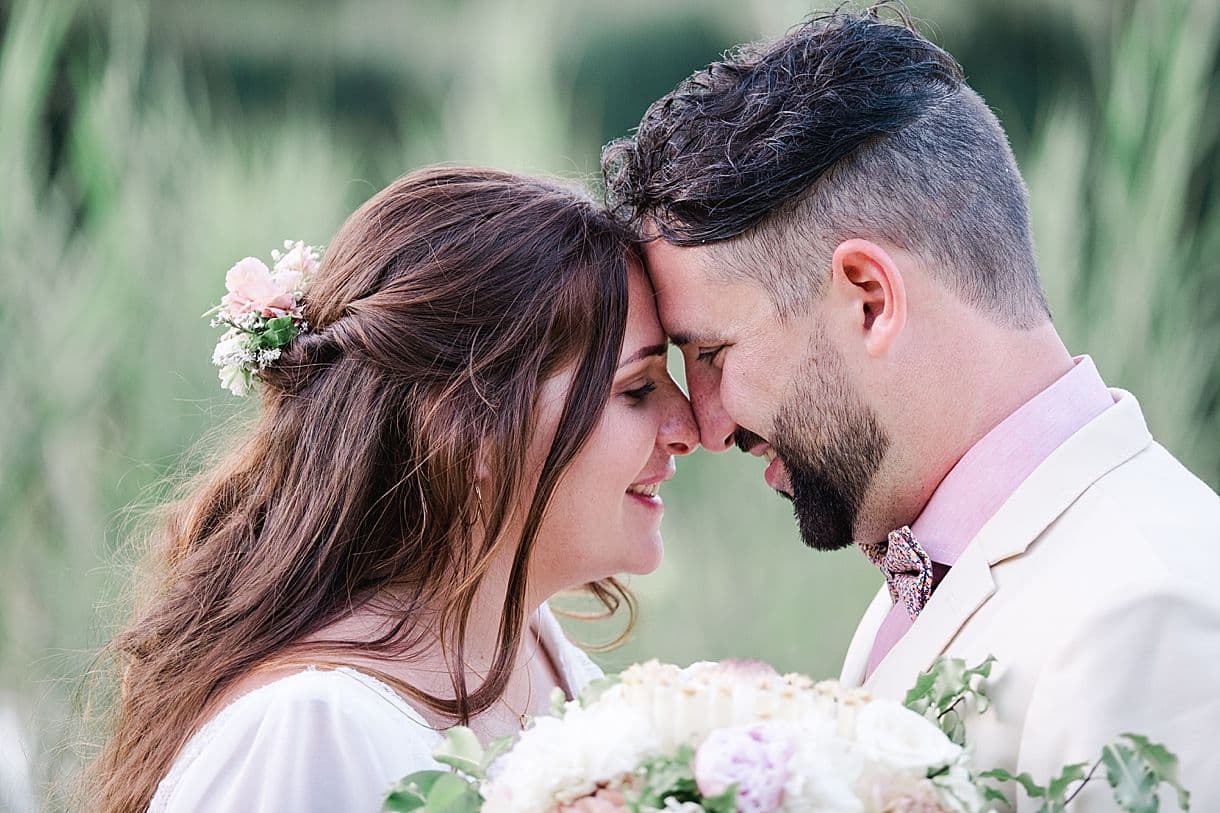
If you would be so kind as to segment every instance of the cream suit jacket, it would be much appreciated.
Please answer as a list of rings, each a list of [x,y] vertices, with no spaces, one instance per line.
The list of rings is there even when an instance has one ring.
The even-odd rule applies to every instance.
[[[1067,763],[1095,761],[1103,744],[1125,731],[1145,735],[1178,753],[1194,812],[1220,810],[1220,498],[1151,438],[1135,397],[1114,389],[1115,404],[1073,435],[1024,481],[967,547],[911,628],[865,681],[865,665],[876,633],[892,602],[883,585],[858,627],[845,660],[842,682],[898,701],[939,654],[961,658],[973,665],[991,654],[998,658],[988,684],[995,706],[984,714],[967,714],[965,727],[979,767],[1027,771],[1043,784]],[[1109,786],[1099,777],[1068,806],[1079,813],[1116,810]],[[1023,812],[1038,807],[1010,785],[1005,790]],[[1161,811],[1178,811],[1175,794],[1163,785]]]

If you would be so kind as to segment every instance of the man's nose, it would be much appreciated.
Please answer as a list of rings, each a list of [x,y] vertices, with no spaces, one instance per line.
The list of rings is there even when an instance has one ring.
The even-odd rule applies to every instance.
[[[693,370],[688,367],[687,380],[692,408],[698,426],[700,442],[710,452],[722,452],[734,445],[733,436],[738,424],[729,416],[722,403],[719,390],[720,378],[719,370]]]

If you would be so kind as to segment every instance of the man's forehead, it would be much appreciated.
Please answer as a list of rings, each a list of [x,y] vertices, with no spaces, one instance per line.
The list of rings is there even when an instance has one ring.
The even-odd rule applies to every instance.
[[[653,240],[645,245],[645,264],[654,286],[659,294],[663,291],[684,296],[694,295],[704,290],[719,278],[707,272],[711,271],[709,252],[705,247],[692,247],[676,246],[660,240]]]
[[[688,247],[676,246],[656,239],[645,244],[646,267],[653,283],[661,324],[673,343],[680,346],[711,341],[716,337],[718,319],[723,318],[724,298],[718,290],[724,282],[719,276],[708,273],[709,252],[704,247]]]

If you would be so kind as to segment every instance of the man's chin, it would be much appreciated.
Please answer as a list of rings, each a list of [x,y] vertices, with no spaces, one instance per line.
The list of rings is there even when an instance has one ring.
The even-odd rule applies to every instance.
[[[853,531],[855,515],[854,507],[843,496],[840,492],[820,477],[804,477],[793,473],[793,493],[790,497],[802,540],[806,546],[819,551],[837,551],[854,545]]]

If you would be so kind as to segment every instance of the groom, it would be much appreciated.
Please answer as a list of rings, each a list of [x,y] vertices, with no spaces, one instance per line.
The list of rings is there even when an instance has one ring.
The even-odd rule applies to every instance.
[[[791,498],[805,544],[824,551],[857,545],[887,579],[859,625],[844,666],[843,680],[896,700],[940,654],[977,662],[994,653],[993,710],[966,722],[980,765],[1027,771],[1044,783],[1064,764],[1095,760],[1103,744],[1129,730],[1165,744],[1179,755],[1195,811],[1220,808],[1220,499],[1151,438],[1134,395],[1105,385],[1090,357],[1069,355],[1051,322],[1031,244],[1026,191],[1002,129],[984,101],[965,84],[955,60],[904,24],[844,11],[814,20],[772,43],[747,48],[694,75],[648,110],[635,136],[609,145],[603,156],[610,204],[640,229],[663,323],[685,358],[687,380],[704,447],[717,452],[733,447],[766,460],[765,481]],[[1072,803],[1076,811],[1112,810],[1109,788],[1096,781]]]

